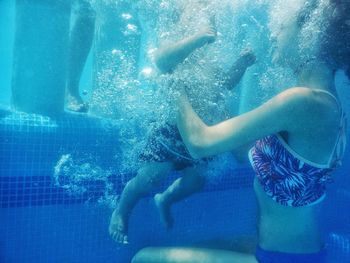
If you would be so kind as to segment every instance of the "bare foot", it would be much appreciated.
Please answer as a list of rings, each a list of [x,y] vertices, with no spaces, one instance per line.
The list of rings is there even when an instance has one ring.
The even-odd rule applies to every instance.
[[[162,196],[162,194],[156,194],[154,197],[154,201],[159,212],[161,221],[167,230],[168,229],[172,228],[173,224],[173,219],[171,215],[170,208],[169,206],[164,204]]]
[[[109,226],[109,233],[112,238],[117,242],[123,244],[128,244],[128,238],[127,233],[128,231],[127,220],[122,217],[119,213],[117,209],[115,209],[112,214]]]
[[[68,95],[67,100],[68,101],[67,105],[67,109],[71,111],[83,113],[85,113],[87,112],[89,108],[88,104],[84,102],[80,96],[81,95],[72,96],[74,95]]]

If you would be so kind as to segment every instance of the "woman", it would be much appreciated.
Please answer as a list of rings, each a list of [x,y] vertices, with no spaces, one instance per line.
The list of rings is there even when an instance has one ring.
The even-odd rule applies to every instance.
[[[194,111],[185,94],[181,96],[179,104],[178,128],[191,155],[197,159],[236,149],[241,146],[253,142],[254,145],[249,152],[251,164],[256,173],[254,188],[259,206],[259,240],[255,255],[237,253],[230,251],[193,248],[147,248],[142,250],[134,257],[133,262],[192,262],[219,262],[259,263],[289,262],[298,263],[311,262],[320,263],[326,261],[324,245],[318,226],[317,213],[325,194],[325,188],[335,168],[340,164],[345,145],[345,118],[334,87],[334,69],[343,65],[338,61],[329,62],[330,57],[325,56],[326,48],[321,46],[320,56],[305,60],[297,69],[299,85],[285,90],[254,110],[212,126],[206,125]],[[341,18],[346,23],[346,17],[340,18],[333,15],[342,13],[337,9],[344,8],[344,3],[331,1],[327,6],[323,19],[328,19],[330,28],[335,20],[337,24]],[[330,34],[343,34],[344,32],[328,30],[328,39],[336,38]]]

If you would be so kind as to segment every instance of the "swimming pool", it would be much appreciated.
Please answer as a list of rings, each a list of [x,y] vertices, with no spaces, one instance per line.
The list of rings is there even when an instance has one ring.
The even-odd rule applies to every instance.
[[[132,145],[132,141],[125,142],[121,135],[125,134],[125,121],[121,118],[110,118],[110,112],[102,112],[106,116],[67,112],[54,116],[49,116],[10,110],[9,106],[11,71],[2,71],[6,73],[0,85],[7,88],[1,94],[1,102],[5,104],[0,111],[0,262],[11,263],[34,262],[39,263],[54,262],[130,262],[131,257],[141,248],[146,246],[187,245],[200,245],[229,248],[234,245],[233,236],[256,236],[256,205],[252,186],[254,175],[251,167],[232,161],[222,174],[214,180],[208,182],[203,191],[192,196],[174,207],[175,224],[173,230],[167,231],[160,226],[159,217],[152,198],[153,192],[138,204],[131,217],[129,238],[130,245],[118,245],[109,237],[108,226],[111,213],[117,197],[128,180],[134,176],[134,169],[127,170],[120,164],[125,143]],[[334,183],[330,185],[325,204],[325,212],[322,219],[329,251],[328,262],[350,262],[350,178],[348,174],[350,170],[350,152],[348,147],[343,166],[337,171]],[[11,68],[12,61],[9,52],[12,48],[14,4],[4,0],[0,5],[0,11],[7,15],[1,16],[12,30],[1,32],[1,57],[7,58],[2,61],[1,70]],[[337,76],[337,86],[345,94],[350,85],[341,71]],[[343,95],[342,99],[345,111],[350,114],[349,95]],[[158,190],[162,189],[180,175],[174,172]],[[104,81],[97,79],[93,84],[87,80],[85,85],[100,85]],[[100,109],[96,105],[95,114]],[[50,83],[55,84],[55,78]]]
[[[253,172],[250,167],[241,166],[230,169],[230,173],[221,177],[219,181],[207,185],[204,191],[175,206],[174,210],[175,226],[171,231],[165,231],[159,223],[159,217],[151,196],[142,200],[131,217],[130,228],[130,244],[125,246],[117,245],[110,238],[107,231],[111,212],[106,194],[108,181],[113,185],[109,194],[119,194],[125,183],[132,175],[107,174],[97,179],[91,177],[80,182],[73,183],[66,189],[67,183],[56,184],[53,171],[58,159],[67,152],[79,155],[88,152],[95,152],[95,161],[89,160],[90,164],[95,163],[95,167],[88,167],[95,170],[97,165],[106,168],[114,165],[115,160],[107,159],[96,161],[98,156],[112,156],[120,150],[109,146],[119,144],[110,131],[119,129],[117,125],[105,127],[100,119],[91,119],[84,116],[66,116],[60,120],[53,121],[46,117],[17,113],[10,113],[6,117],[2,117],[0,124],[1,138],[1,176],[0,180],[1,190],[1,262],[90,262],[129,262],[134,253],[142,247],[152,245],[185,245],[202,244],[229,247],[232,243],[231,236],[251,236],[256,234],[255,224],[256,218],[255,196],[252,187]],[[329,189],[324,220],[328,235],[329,257],[340,262],[348,262],[350,255],[349,217],[345,216],[349,210],[349,180],[337,180]],[[337,178],[346,178],[349,167],[345,166],[337,173]],[[171,182],[178,175],[174,174],[160,189]],[[72,195],[69,191],[73,185],[79,187]],[[96,143],[96,136],[104,137],[104,141]],[[72,141],[79,141],[79,146]]]

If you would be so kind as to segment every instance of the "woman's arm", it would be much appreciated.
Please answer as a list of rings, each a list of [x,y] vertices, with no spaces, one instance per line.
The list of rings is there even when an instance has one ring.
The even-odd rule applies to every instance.
[[[294,124],[305,116],[305,112],[310,112],[311,105],[310,94],[311,90],[307,88],[291,88],[274,97],[259,107],[251,111],[212,126],[206,125],[194,111],[185,94],[182,95],[179,101],[178,127],[181,135],[191,155],[195,158],[200,158],[209,156],[232,150],[268,135],[282,131],[292,132],[300,126]]]

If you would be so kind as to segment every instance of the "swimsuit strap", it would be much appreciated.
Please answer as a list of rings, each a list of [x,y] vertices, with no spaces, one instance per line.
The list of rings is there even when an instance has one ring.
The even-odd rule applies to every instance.
[[[343,110],[342,112],[337,139],[335,143],[334,148],[329,160],[329,164],[334,165],[332,166],[337,167],[341,165],[341,160],[344,154],[346,145],[346,141],[347,121],[346,116]]]
[[[341,108],[341,105],[338,100],[336,96],[330,92],[322,89],[316,89],[316,90],[327,94],[335,100],[339,108]]]
[[[340,121],[338,129],[339,129],[338,134],[331,155],[330,155],[328,163],[330,166],[337,167],[341,165],[341,160],[345,150],[346,142],[346,130],[347,122],[345,113],[343,110],[339,101],[335,96],[335,95],[328,91],[319,89],[319,91],[323,92],[334,98],[338,106],[341,111]]]

